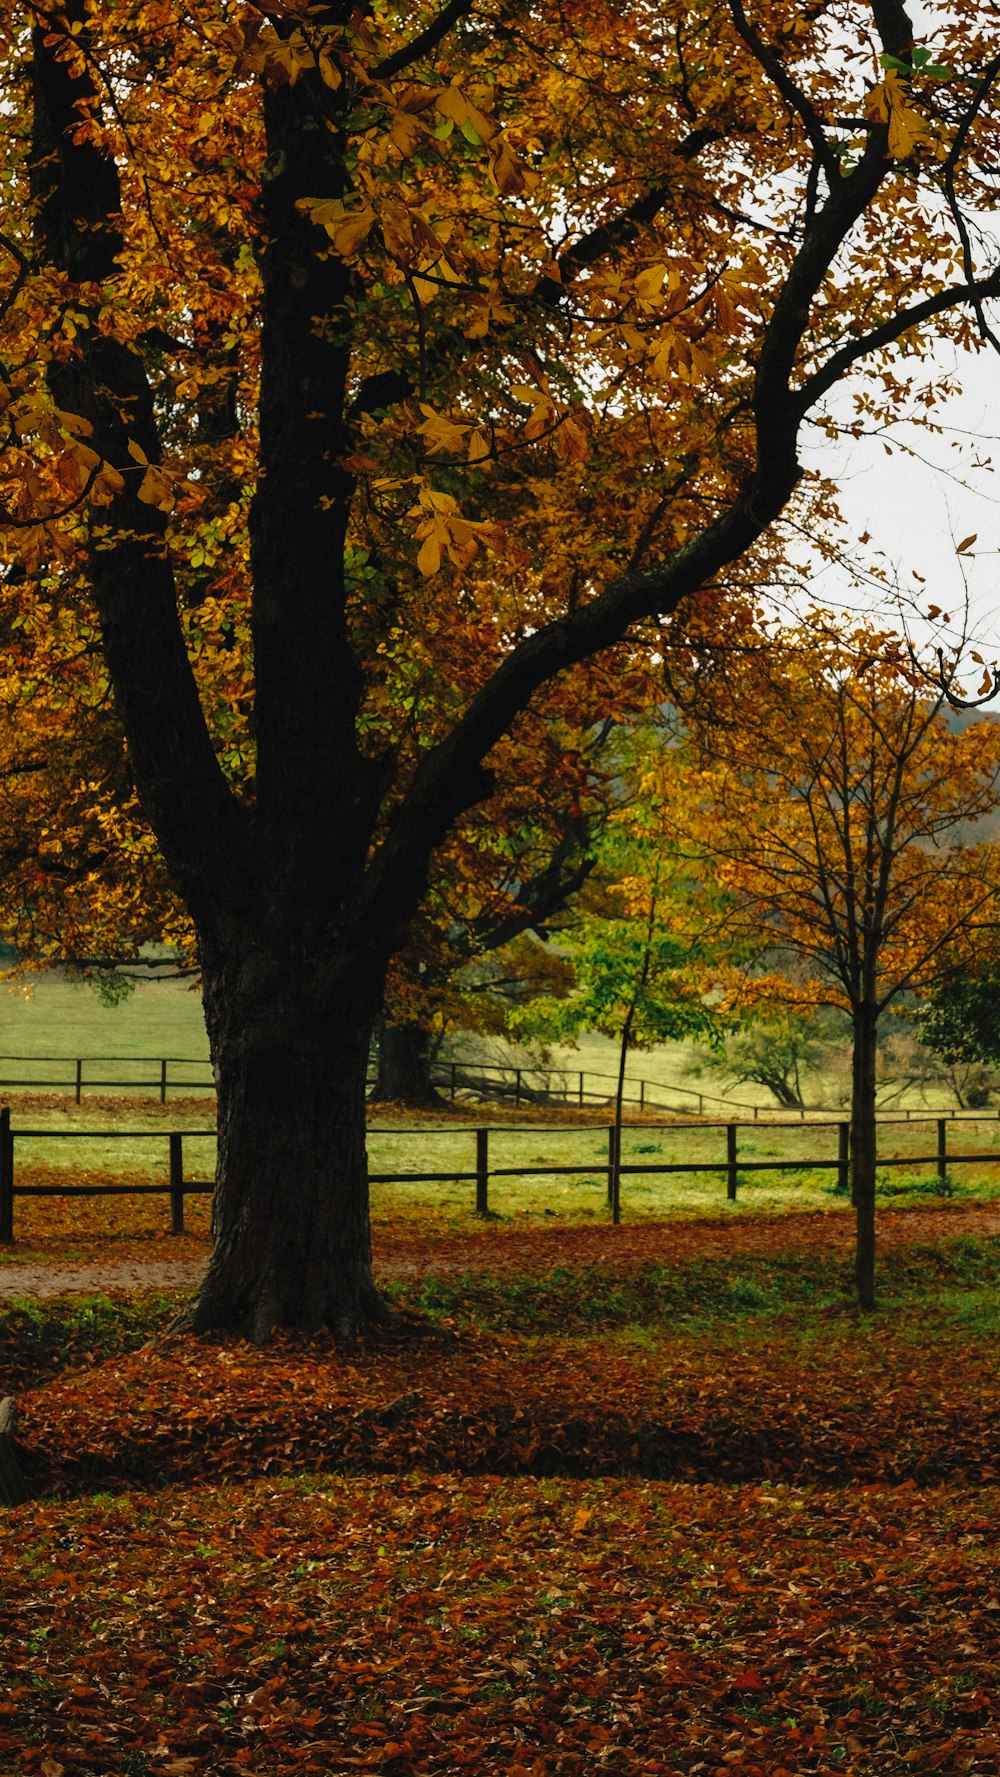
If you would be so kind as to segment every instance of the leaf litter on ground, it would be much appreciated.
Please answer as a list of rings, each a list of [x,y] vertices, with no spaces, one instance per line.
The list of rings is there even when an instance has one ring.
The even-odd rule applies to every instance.
[[[649,1229],[585,1229],[569,1244],[521,1229],[478,1231],[436,1280],[426,1246],[417,1275],[398,1267],[403,1302],[435,1283],[440,1311],[464,1322],[342,1347],[326,1339],[283,1334],[261,1352],[231,1337],[188,1339],[164,1331],[177,1298],[18,1305],[0,1338],[12,1364],[50,1314],[66,1320],[25,1369],[18,1440],[36,1501],[9,1514],[2,1576],[6,1692],[0,1699],[0,1771],[43,1777],[293,1777],[376,1771],[387,1777],[440,1777],[473,1769],[490,1777],[626,1777],[682,1771],[694,1777],[994,1776],[1000,1762],[995,1703],[1000,1667],[997,1531],[1000,1496],[1000,1375],[995,1346],[941,1306],[940,1279],[966,1279],[970,1297],[996,1276],[996,1238],[963,1210],[884,1215],[886,1270],[911,1288],[903,1311],[860,1321],[848,1311],[802,1307],[847,1258],[843,1217],[781,1218],[779,1231],[751,1221],[664,1225],[650,1250]],[[672,1319],[673,1291],[702,1290],[715,1302],[765,1274],[799,1277],[795,1313]],[[589,1302],[607,1318],[598,1331],[586,1321]]]
[[[0,1764],[27,1777],[132,1777],[139,1771],[174,1777],[333,1777],[359,1770],[395,1777],[439,1777],[469,1771],[500,1777],[642,1777],[683,1771],[693,1777],[901,1777],[901,1773],[994,1777],[1000,1752],[990,1704],[999,1677],[995,1489],[797,1489],[768,1483],[739,1487],[419,1475],[407,1477],[330,1477],[306,1485],[267,1481],[20,1508],[4,1571],[7,1691],[0,1705]]]

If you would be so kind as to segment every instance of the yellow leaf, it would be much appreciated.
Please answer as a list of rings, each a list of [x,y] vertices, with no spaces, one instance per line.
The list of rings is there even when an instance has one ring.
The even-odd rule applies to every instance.
[[[129,453],[136,462],[142,466],[148,465],[148,459],[142,448],[134,440],[129,440],[127,447]]]
[[[374,211],[370,208],[366,208],[344,221],[332,231],[332,236],[337,252],[345,258],[352,253],[368,235],[375,221]]]
[[[468,461],[472,463],[481,461],[489,457],[491,453],[491,447],[488,439],[482,430],[477,428],[471,434],[468,449]]]
[[[172,487],[161,471],[151,464],[147,469],[138,491],[138,499],[165,512],[171,511],[174,504],[174,495]]]
[[[589,444],[587,433],[581,424],[570,415],[562,421],[557,430],[555,441],[558,454],[566,462],[582,462],[588,456]]]
[[[343,77],[341,68],[327,50],[321,50],[317,59],[317,63],[322,80],[329,87],[334,90],[341,86]]]
[[[493,142],[490,151],[490,167],[492,176],[500,193],[506,196],[520,195],[537,181],[518,160],[505,136],[500,133]]]
[[[421,410],[426,416],[423,422],[416,430],[425,439],[428,451],[432,454],[447,450],[461,450],[464,446],[467,427],[457,424],[425,404],[421,404]]]
[[[524,426],[522,436],[527,440],[535,439],[541,436],[552,424],[555,418],[555,410],[548,397],[542,397],[536,404],[531,415]]]
[[[712,299],[717,325],[722,333],[731,334],[738,331],[739,325],[737,312],[724,286],[720,283],[715,285],[712,291]]]
[[[93,504],[109,504],[124,488],[124,479],[120,472],[106,461],[98,471],[90,491],[90,498]]]
[[[425,126],[410,112],[401,109],[396,112],[389,134],[391,140],[403,155],[411,155],[419,142],[427,133]]]
[[[919,141],[926,133],[926,127],[923,120],[913,108],[892,106],[890,115],[888,135],[888,146],[890,155],[897,159],[905,159],[910,155]]]
[[[428,578],[440,569],[442,553],[440,543],[432,531],[424,540],[417,557],[417,565],[421,574]]]
[[[888,123],[890,108],[886,83],[879,83],[866,97],[863,104],[863,113],[877,122]]]
[[[647,268],[636,276],[635,281],[636,292],[640,300],[646,304],[655,301],[660,295],[667,272],[666,266],[659,264]]]
[[[498,135],[499,127],[496,122],[477,107],[459,87],[452,85],[438,93],[435,99],[436,108],[441,115],[449,119],[461,128],[469,124],[482,141],[490,141]]]

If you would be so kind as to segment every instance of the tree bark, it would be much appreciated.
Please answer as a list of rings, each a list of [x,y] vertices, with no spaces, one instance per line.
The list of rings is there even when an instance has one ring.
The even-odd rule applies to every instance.
[[[205,1007],[218,1090],[218,1157],[213,1213],[213,1251],[206,1279],[183,1321],[196,1330],[226,1326],[262,1342],[275,1327],[330,1328],[342,1334],[365,1322],[385,1323],[392,1320],[372,1280],[365,1122],[366,1077],[371,1025],[381,984],[342,978],[334,991],[318,985],[315,972],[272,950],[263,965],[258,945],[250,967],[245,954],[204,970]]]
[[[371,1096],[374,1102],[393,1102],[415,1107],[440,1108],[443,1102],[432,1081],[431,1072],[437,1047],[434,1035],[417,1021],[394,1024],[385,1019],[378,1024],[376,1040],[376,1074]]]
[[[856,1220],[855,1282],[857,1305],[864,1313],[875,1310],[875,1218],[876,1150],[876,1049],[877,1015],[874,1005],[866,1001],[856,1005],[853,1016],[852,1087],[850,1136],[850,1166],[851,1188]]]

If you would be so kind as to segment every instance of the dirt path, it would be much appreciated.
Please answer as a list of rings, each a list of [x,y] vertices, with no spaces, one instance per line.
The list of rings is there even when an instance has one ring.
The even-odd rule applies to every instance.
[[[426,1237],[398,1230],[375,1231],[376,1271],[386,1278],[457,1274],[468,1271],[544,1272],[558,1266],[576,1269],[608,1265],[625,1270],[652,1263],[676,1265],[700,1260],[797,1252],[804,1254],[839,1251],[849,1257],[853,1236],[853,1217],[847,1211],[751,1218],[695,1218],[611,1226],[568,1227],[555,1222],[534,1230],[487,1225],[464,1235]],[[178,1290],[195,1287],[204,1272],[207,1254],[168,1260],[152,1249],[147,1259],[132,1244],[128,1260],[67,1264],[59,1260],[0,1263],[0,1298],[146,1289]],[[944,1239],[1000,1235],[1000,1203],[919,1210],[883,1210],[878,1216],[878,1239],[882,1246],[923,1244]]]

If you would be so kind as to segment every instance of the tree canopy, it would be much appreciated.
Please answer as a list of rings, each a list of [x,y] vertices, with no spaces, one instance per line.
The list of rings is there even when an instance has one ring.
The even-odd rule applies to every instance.
[[[875,1067],[878,1021],[903,995],[931,987],[956,953],[968,955],[996,918],[998,871],[994,845],[966,842],[970,824],[994,811],[1000,798],[1000,726],[987,718],[958,729],[949,720],[946,690],[935,690],[930,672],[898,638],[845,617],[836,625],[814,612],[812,620],[715,660],[690,693],[691,755],[686,767],[665,755],[657,764],[677,792],[677,775],[687,769],[692,826],[728,900],[739,961],[733,991],[745,1001],[807,1009],[826,1004],[847,1012],[853,1029],[852,1186],[859,1224],[859,1301],[874,1306]],[[747,970],[745,955],[756,944],[759,968]]]

